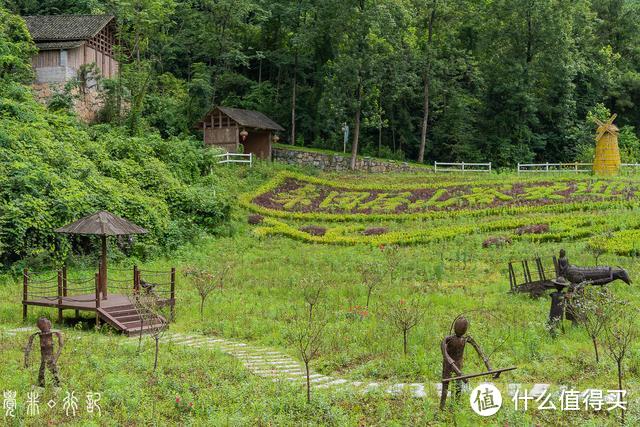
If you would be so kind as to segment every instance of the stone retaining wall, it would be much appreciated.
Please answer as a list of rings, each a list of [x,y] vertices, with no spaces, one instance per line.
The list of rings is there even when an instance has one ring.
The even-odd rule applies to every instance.
[[[350,170],[350,156],[298,150],[292,150],[274,147],[272,151],[272,160],[294,165],[314,167],[326,171],[346,171]],[[424,172],[428,169],[419,168],[411,165],[406,162],[374,159],[369,157],[358,157],[356,164],[356,170],[374,173],[401,172],[420,171]]]

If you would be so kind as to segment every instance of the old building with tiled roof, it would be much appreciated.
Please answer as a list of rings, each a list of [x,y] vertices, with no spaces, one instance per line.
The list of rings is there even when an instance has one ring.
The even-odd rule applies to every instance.
[[[214,146],[233,153],[241,151],[246,154],[250,153],[262,159],[271,159],[272,153],[272,142],[278,141],[277,132],[284,131],[282,127],[263,113],[257,111],[219,106],[209,111],[197,125],[203,131],[204,145],[209,146]]]
[[[50,16],[24,16],[25,21],[38,50],[38,54],[33,58],[32,63],[36,73],[36,83],[62,83],[76,76],[78,71],[82,65],[95,63],[103,77],[112,77],[117,73],[118,64],[114,57],[114,47],[116,43],[115,32],[115,18],[110,15],[54,15]]]

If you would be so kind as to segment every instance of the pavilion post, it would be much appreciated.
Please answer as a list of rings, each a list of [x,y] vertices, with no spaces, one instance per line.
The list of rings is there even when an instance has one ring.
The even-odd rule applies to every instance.
[[[134,265],[133,270],[133,289],[134,293],[137,293],[138,289],[138,280],[137,282],[138,269],[137,265]]]
[[[58,308],[58,323],[62,323],[63,317],[63,311],[61,307],[62,303],[63,289],[63,280],[62,271],[58,269],[57,280],[57,286]]]
[[[67,269],[66,265],[63,265],[62,272],[62,287],[63,285],[62,292],[64,297],[66,297],[68,294],[68,288],[67,273]]]
[[[171,275],[170,296],[170,304],[171,320],[173,323],[175,316],[175,281],[176,271],[175,267],[171,267]]]
[[[100,276],[102,295],[102,299],[106,300],[108,295],[107,294],[107,238],[106,234],[101,236],[102,244],[102,250],[100,272]]]
[[[26,302],[28,299],[28,269],[24,267],[23,274],[23,321],[26,321],[27,317],[27,306]]]
[[[95,294],[96,316],[96,326],[100,327],[99,307],[100,309],[100,275],[99,273],[95,273]]]

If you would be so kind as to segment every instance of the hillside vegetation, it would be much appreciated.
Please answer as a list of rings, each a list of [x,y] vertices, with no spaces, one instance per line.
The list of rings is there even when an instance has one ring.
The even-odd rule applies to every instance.
[[[0,261],[6,266],[20,259],[26,262],[45,260],[50,256],[65,257],[68,252],[67,238],[60,239],[53,233],[53,229],[87,214],[103,209],[125,217],[150,230],[150,234],[136,241],[133,247],[127,247],[128,253],[139,256],[160,253],[163,248],[173,247],[204,231],[213,231],[229,217],[229,204],[215,175],[208,175],[214,164],[211,151],[201,149],[201,142],[189,137],[162,138],[158,132],[150,128],[133,135],[123,128],[106,124],[89,127],[80,123],[73,115],[62,111],[51,111],[35,101],[29,87],[25,85],[30,76],[30,56],[34,49],[22,20],[0,10],[0,75],[0,198],[2,205],[0,212]]]

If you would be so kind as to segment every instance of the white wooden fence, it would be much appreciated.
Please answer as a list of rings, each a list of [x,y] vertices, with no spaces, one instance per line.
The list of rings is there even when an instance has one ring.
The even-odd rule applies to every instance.
[[[593,163],[579,163],[575,162],[573,163],[552,163],[524,164],[518,163],[517,170],[518,173],[539,173],[562,172],[585,173],[592,173]],[[640,166],[638,163],[623,163],[620,168],[633,168],[635,172]]]
[[[517,173],[538,173],[561,172],[588,173],[592,171],[593,163],[550,163],[542,163],[536,164],[532,163],[528,164],[524,164],[518,163],[517,168]]]
[[[221,154],[214,156],[220,159],[217,163],[219,164],[230,163],[247,163],[251,168],[253,163],[253,154],[251,153],[246,154],[240,153],[234,153],[229,152]]]
[[[455,162],[437,162],[437,160],[434,164],[434,173],[443,172],[482,172],[491,173],[492,169],[492,163],[477,163]]]

